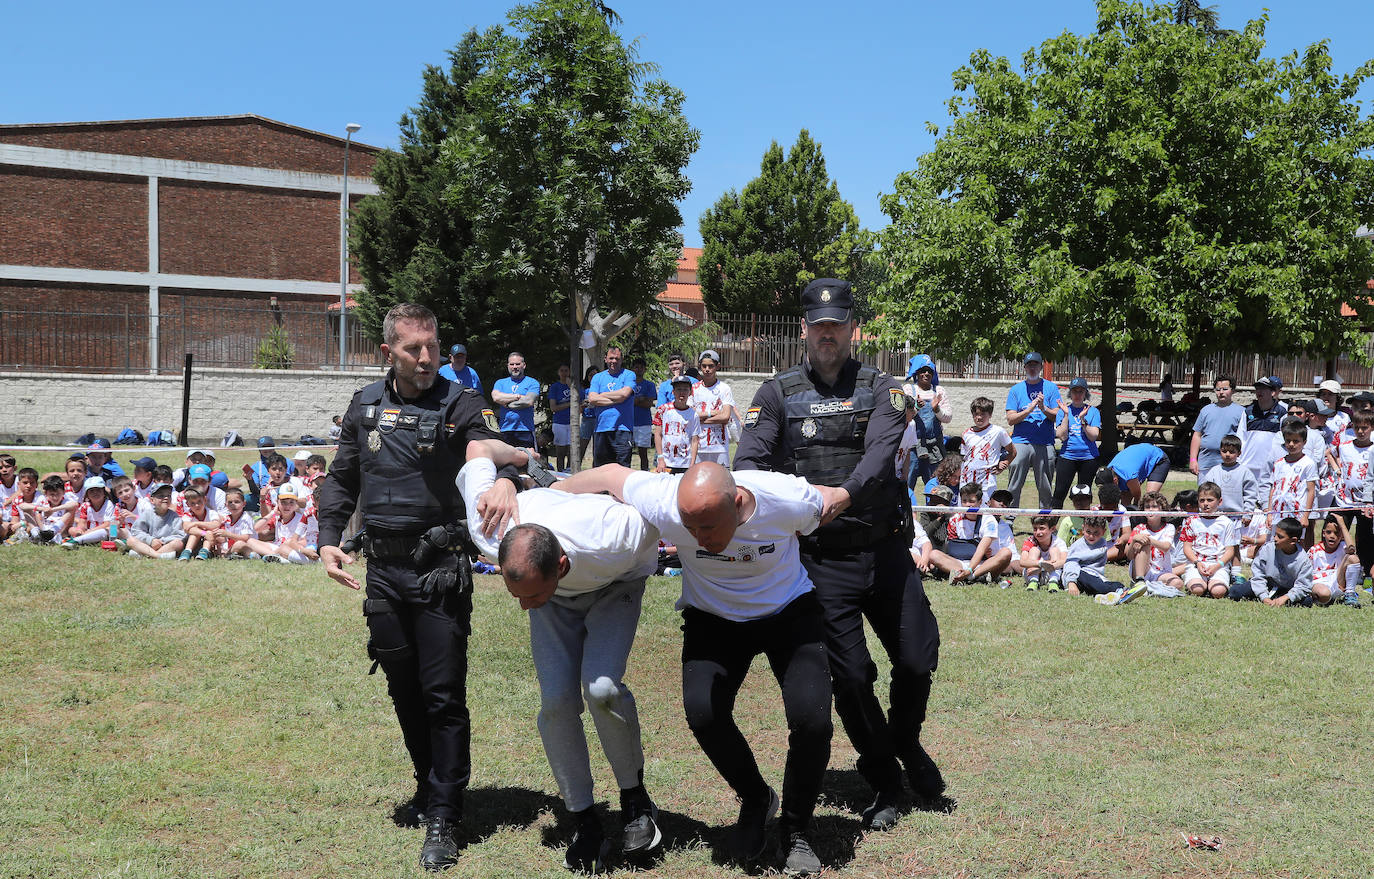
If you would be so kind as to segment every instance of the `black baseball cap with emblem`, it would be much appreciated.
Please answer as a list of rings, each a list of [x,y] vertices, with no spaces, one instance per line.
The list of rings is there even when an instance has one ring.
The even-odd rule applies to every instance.
[[[805,314],[806,323],[813,324],[828,322],[844,323],[850,320],[853,305],[851,284],[847,281],[830,278],[812,280],[802,292],[801,301]]]

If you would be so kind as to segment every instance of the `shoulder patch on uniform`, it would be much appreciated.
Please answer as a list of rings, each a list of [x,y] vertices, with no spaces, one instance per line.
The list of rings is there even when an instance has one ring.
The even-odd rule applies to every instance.
[[[905,412],[905,403],[906,395],[901,389],[891,388],[889,391],[889,400],[890,404],[897,412]]]
[[[747,428],[751,428],[755,426],[759,420],[760,410],[761,407],[754,406],[747,409],[743,424]]]
[[[487,428],[494,432],[499,433],[499,426],[495,415],[492,409],[488,408],[482,408],[482,418]]]

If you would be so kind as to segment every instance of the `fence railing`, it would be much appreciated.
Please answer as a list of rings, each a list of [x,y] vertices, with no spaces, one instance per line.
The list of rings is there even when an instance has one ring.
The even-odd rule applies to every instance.
[[[710,322],[720,329],[711,345],[722,355],[722,371],[771,373],[800,362],[806,349],[801,337],[801,318],[792,316],[727,314],[711,316]],[[1230,353],[1204,358],[1199,364],[1203,386],[1208,389],[1217,375],[1230,374],[1243,386],[1261,376],[1276,375],[1288,386],[1312,387],[1323,378],[1336,377],[1346,386],[1366,388],[1374,386],[1374,369],[1348,357],[1335,358],[1333,375],[1327,375],[1328,360],[1323,357],[1291,357]],[[915,345],[894,349],[873,343],[860,324],[855,331],[854,345],[863,360],[896,375],[904,375],[911,354],[930,353],[943,377],[1015,382],[1025,376],[1020,357],[951,359],[934,350]],[[1191,384],[1195,363],[1192,359],[1150,356],[1125,359],[1118,368],[1118,380],[1124,383],[1156,384],[1169,375],[1181,393]],[[1079,375],[1096,385],[1101,383],[1101,370],[1097,358],[1071,356],[1050,365],[1052,376],[1063,381]],[[1365,354],[1374,360],[1374,335],[1366,341]]]
[[[123,373],[150,373],[150,332],[157,336],[158,371],[180,372],[186,353],[191,353],[197,366],[231,368],[339,369],[338,315],[321,304],[299,303],[232,305],[214,304],[201,297],[163,293],[159,299],[159,315],[154,321],[144,308],[126,306],[100,310],[59,311],[0,303],[0,368],[36,371]],[[346,368],[365,368],[382,363],[376,344],[363,333],[357,321],[349,320]]]

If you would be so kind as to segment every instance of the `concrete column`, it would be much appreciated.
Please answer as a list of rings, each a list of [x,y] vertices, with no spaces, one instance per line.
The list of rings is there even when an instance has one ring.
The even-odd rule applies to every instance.
[[[148,340],[149,374],[154,375],[158,374],[160,325],[159,316],[159,289],[157,278],[160,271],[159,238],[159,178],[155,176],[148,176],[148,270],[151,277],[148,293]]]

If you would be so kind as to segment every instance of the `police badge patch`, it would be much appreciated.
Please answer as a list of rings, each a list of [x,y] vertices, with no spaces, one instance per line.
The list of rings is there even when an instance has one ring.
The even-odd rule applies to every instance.
[[[801,433],[804,438],[810,439],[816,437],[818,430],[818,422],[813,418],[806,418],[801,425]]]
[[[760,411],[760,407],[751,407],[747,409],[743,424],[747,428],[751,428],[755,426],[759,419]]]
[[[367,447],[374,454],[379,452],[381,447],[381,437],[377,430],[373,430],[369,432],[367,440]]]
[[[904,412],[906,405],[905,403],[906,397],[905,393],[899,389],[889,389],[889,398],[890,404],[897,412]]]
[[[497,420],[493,410],[485,407],[482,411],[482,416],[485,426],[491,431],[499,433],[499,428]]]

